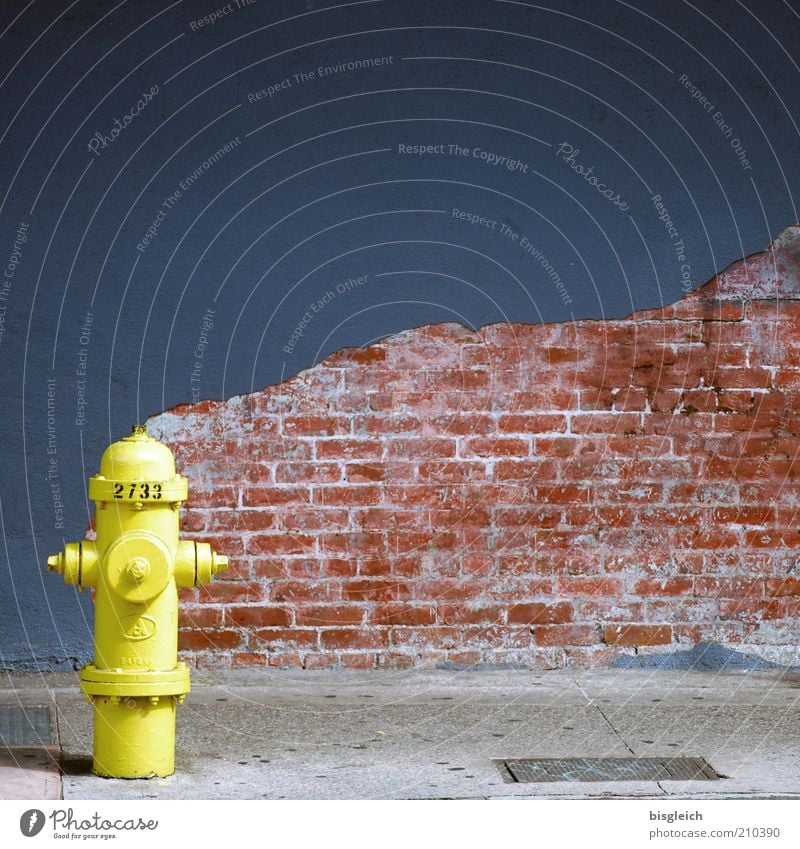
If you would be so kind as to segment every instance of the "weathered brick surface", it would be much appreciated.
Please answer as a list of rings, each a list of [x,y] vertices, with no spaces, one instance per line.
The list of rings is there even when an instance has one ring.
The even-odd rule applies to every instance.
[[[339,352],[295,378],[247,396],[177,408],[149,421],[149,431],[169,443],[190,483],[191,500],[184,509],[184,528],[231,555],[231,571],[208,587],[184,593],[180,643],[187,659],[199,665],[395,667],[437,663],[520,663],[543,667],[608,664],[624,653],[679,650],[702,639],[797,663],[800,580],[797,562],[800,460],[800,230],[791,227],[764,253],[740,262],[676,304],[619,320],[540,325],[496,324],[474,332],[450,323],[400,333],[364,350]]]

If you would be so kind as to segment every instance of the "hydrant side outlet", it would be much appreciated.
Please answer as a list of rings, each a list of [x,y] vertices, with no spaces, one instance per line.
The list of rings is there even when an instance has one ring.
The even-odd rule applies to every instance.
[[[48,558],[48,569],[62,574],[66,583],[96,588],[94,661],[81,670],[81,689],[94,707],[94,737],[93,772],[104,777],[137,778],[172,775],[174,769],[176,703],[181,703],[190,688],[189,669],[177,659],[178,587],[198,586],[211,580],[214,574],[227,568],[227,558],[213,551],[209,544],[179,540],[179,506],[188,496],[187,480],[176,473],[173,454],[166,445],[148,436],[144,426],[136,425],[130,436],[110,445],[103,454],[99,473],[89,480],[89,497],[96,502],[96,540],[67,544],[61,553]]]

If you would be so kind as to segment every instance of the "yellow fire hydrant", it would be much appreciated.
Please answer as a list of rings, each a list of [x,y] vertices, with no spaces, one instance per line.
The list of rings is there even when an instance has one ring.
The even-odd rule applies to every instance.
[[[226,557],[215,553],[209,544],[179,540],[179,508],[188,495],[187,479],[176,473],[174,458],[168,446],[148,436],[144,426],[136,425],[131,435],[109,446],[101,457],[100,472],[89,480],[89,498],[96,502],[96,539],[67,544],[62,552],[47,559],[49,570],[62,574],[66,583],[96,589],[94,663],[87,664],[80,673],[81,689],[94,708],[93,772],[99,776],[122,778],[164,777],[174,772],[176,702],[181,704],[190,688],[189,669],[177,659],[178,607],[177,587],[202,586],[229,565]]]

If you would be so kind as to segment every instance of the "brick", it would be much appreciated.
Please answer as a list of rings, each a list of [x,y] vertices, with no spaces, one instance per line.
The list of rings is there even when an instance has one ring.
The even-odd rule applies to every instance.
[[[297,509],[287,512],[280,517],[284,530],[295,532],[310,532],[328,530],[346,529],[349,525],[350,515],[345,509],[329,508],[312,508],[298,507]]]
[[[223,608],[214,606],[202,605],[204,606],[195,606],[181,605],[179,608],[178,620],[179,628],[184,629],[213,629],[218,628],[222,625],[223,615]]]
[[[603,639],[606,644],[619,646],[646,646],[670,644],[673,637],[671,625],[629,624],[607,625],[603,630]]]
[[[288,652],[290,653],[270,654],[267,657],[269,666],[279,668],[303,668],[303,657],[300,653]]]
[[[270,601],[278,603],[292,603],[338,601],[341,597],[341,589],[339,583],[324,579],[319,581],[299,580],[274,580],[268,586]]]
[[[385,361],[387,353],[385,348],[377,346],[370,346],[370,347],[355,349],[343,349],[331,355],[324,360],[324,366],[327,368],[347,368],[357,365],[373,364]]]
[[[264,486],[262,487],[247,487],[243,488],[242,501],[244,507],[283,507],[296,504],[309,503],[311,499],[311,491],[307,488],[291,487],[293,488]]]
[[[388,464],[374,463],[367,464],[351,463],[346,466],[345,475],[348,481],[355,483],[380,481],[385,480],[387,476]]]
[[[447,662],[457,667],[469,667],[476,666],[482,662],[483,658],[483,654],[479,651],[449,651],[447,654]]]
[[[376,668],[378,655],[370,652],[344,652],[339,655],[340,664],[345,668],[354,669],[371,669]]]
[[[741,598],[751,596],[777,595],[781,593],[771,593],[769,587],[765,588],[765,581],[761,579],[755,579],[748,577],[729,577],[698,577],[694,579],[694,594],[700,596],[710,596],[720,598]]]
[[[491,522],[491,515],[489,510],[481,504],[469,504],[464,506],[454,505],[445,509],[430,509],[424,514],[427,518],[427,524],[433,531],[445,531],[459,527],[469,527],[486,528]]]
[[[454,439],[432,438],[420,437],[416,438],[391,438],[386,441],[386,457],[391,460],[402,459],[409,459],[418,460],[426,458],[451,458],[456,456],[456,443]]]
[[[474,624],[496,624],[504,622],[505,616],[505,608],[499,604],[471,604],[465,605],[443,604],[439,605],[439,617],[442,624],[449,625]]]
[[[560,432],[565,432],[567,425],[566,415],[560,414],[525,414],[519,413],[502,415],[499,417],[497,426],[500,433],[537,434]]]
[[[406,585],[397,581],[374,579],[354,580],[345,581],[343,588],[343,596],[347,599],[360,602],[375,601],[391,601],[401,599],[410,595]]]
[[[179,650],[199,651],[229,649],[237,648],[240,644],[242,639],[241,632],[229,629],[221,630],[204,629],[202,630],[183,630],[179,632],[178,646]]]
[[[766,580],[766,593],[770,596],[795,596],[800,595],[800,578],[792,576],[787,576],[780,578],[770,578]]]
[[[531,630],[529,626],[511,625],[507,626],[489,625],[487,626],[465,626],[462,632],[463,644],[468,647],[501,647],[511,649],[528,649],[532,644]]]
[[[572,605],[566,602],[551,603],[537,602],[516,604],[508,608],[508,624],[551,625],[570,623],[573,618],[573,610]]]
[[[621,597],[622,593],[622,581],[616,577],[571,577],[567,578],[559,578],[557,584],[557,594],[562,597],[587,596]]]
[[[535,625],[534,630],[534,639],[536,644],[540,646],[585,646],[598,644],[600,640],[599,629],[592,625],[574,625],[570,624],[564,625],[556,624],[554,625]]]
[[[378,504],[381,500],[381,489],[376,486],[363,485],[350,487],[334,486],[322,486],[314,490],[314,503],[325,506],[362,506]]]
[[[296,620],[298,625],[305,626],[362,625],[365,615],[365,607],[354,604],[319,604],[315,605],[305,605],[296,609]]]
[[[299,557],[283,558],[253,558],[253,575],[259,579],[270,578],[299,577],[308,578],[319,577],[321,565],[319,560]]]
[[[641,620],[644,616],[645,606],[643,602],[639,600],[630,601],[626,600],[591,599],[589,600],[579,600],[575,602],[575,620],[579,622],[591,621],[614,622],[626,622]]]
[[[461,456],[468,458],[475,457],[527,457],[531,452],[531,444],[528,439],[522,438],[496,437],[498,438],[470,437],[462,441],[460,447]]]
[[[238,605],[225,608],[225,625],[245,627],[287,626],[291,624],[291,612],[286,608],[273,605],[253,605],[243,606]]]
[[[181,516],[181,529],[183,533],[187,533],[206,530],[207,523],[210,511],[199,509],[186,509]],[[222,511],[227,515],[237,515],[232,511]]]
[[[318,647],[318,630],[299,628],[273,628],[271,629],[260,629],[250,632],[249,641],[249,647],[270,651],[281,651],[299,649],[312,649]]]
[[[719,604],[720,614],[721,619],[733,618],[742,621],[758,621],[787,618],[786,598],[760,599],[751,597],[732,600],[722,599]]]
[[[393,529],[417,529],[425,527],[425,514],[421,511],[414,509],[403,509],[393,505],[391,506],[369,507],[352,511],[353,523],[358,527],[366,530],[379,531]],[[374,548],[382,549],[382,535],[374,540]]]
[[[759,548],[794,549],[800,544],[800,531],[796,529],[767,527],[757,531],[746,531],[743,536],[746,547]]]
[[[556,477],[556,468],[554,464],[538,457],[530,459],[501,459],[494,462],[493,467],[494,478],[496,482],[519,481],[532,483],[539,480],[549,480]]]
[[[285,416],[282,421],[282,431],[285,435],[306,436],[331,436],[347,434],[350,432],[350,420],[345,417],[341,417],[307,415],[305,416]]]
[[[514,507],[510,508],[498,508],[495,512],[495,527],[502,528],[530,527],[535,528],[554,528],[561,523],[564,514],[561,509],[550,507],[541,508],[521,507]]]
[[[488,480],[486,463],[473,460],[465,460],[461,461],[433,461],[420,463],[418,469],[419,480],[426,481],[436,484],[444,481],[451,482]]]
[[[461,644],[461,632],[458,628],[445,626],[432,626],[430,627],[392,627],[391,632],[391,645],[397,647],[412,647],[424,649],[453,649]]]
[[[279,484],[293,484],[305,482],[324,483],[336,483],[340,481],[342,476],[342,471],[340,466],[334,463],[310,462],[278,462],[274,469],[274,483]]]
[[[383,445],[380,440],[372,439],[354,439],[321,439],[316,441],[316,451],[318,460],[333,459],[380,459],[383,453]]]
[[[231,657],[231,664],[233,668],[263,667],[267,665],[267,654],[256,652],[234,652]]]
[[[397,625],[420,626],[434,625],[436,621],[436,610],[434,605],[411,605],[403,603],[390,603],[388,604],[377,604],[370,610],[369,617],[370,623],[376,625]]]
[[[655,596],[677,596],[690,595],[694,592],[695,582],[691,577],[673,577],[664,579],[652,578],[644,579],[636,582],[632,589],[634,594],[645,598]]]
[[[459,546],[459,539],[455,532],[424,531],[418,532],[412,529],[403,529],[395,531],[389,531],[388,536],[388,549],[396,555],[406,555],[432,553],[433,550],[438,551],[456,550]]]
[[[227,532],[247,532],[268,530],[274,527],[276,520],[276,514],[267,510],[238,509],[238,510],[207,511],[206,516],[208,535],[217,544],[216,534]],[[181,531],[185,534],[188,530],[182,517],[181,522]]]
[[[378,649],[388,645],[388,629],[372,627],[370,628],[324,628],[320,630],[320,644],[322,649],[338,651]]]
[[[572,433],[579,434],[605,433],[618,435],[635,434],[643,432],[640,414],[632,413],[606,414],[602,413],[578,413],[572,417],[570,425]]]
[[[386,547],[383,532],[374,530],[360,530],[337,533],[327,533],[318,537],[320,549],[324,555],[335,556],[348,556],[353,557],[363,555],[374,557],[382,555]]]
[[[309,535],[299,534],[286,534],[272,533],[270,534],[251,534],[247,536],[245,543],[246,552],[253,555],[266,555],[270,556],[299,554],[307,555],[315,550],[315,538]]]
[[[264,586],[258,582],[234,581],[226,581],[217,579],[211,583],[198,588],[198,598],[200,602],[211,604],[245,602],[256,602],[262,600],[264,593]]]
[[[769,525],[775,520],[775,507],[765,506],[719,507],[713,510],[712,519],[715,524],[760,525]]]
[[[212,508],[232,508],[238,505],[238,488],[230,485],[220,485],[211,490],[204,490],[197,486],[190,486],[188,500],[184,503],[188,509]]]

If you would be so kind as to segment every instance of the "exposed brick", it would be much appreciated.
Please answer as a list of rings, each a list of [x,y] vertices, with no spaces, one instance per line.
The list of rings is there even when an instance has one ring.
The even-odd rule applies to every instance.
[[[304,628],[278,628],[274,629],[260,629],[249,632],[249,647],[263,650],[265,649],[271,652],[281,652],[294,651],[298,649],[312,649],[318,647],[318,631]]]
[[[372,669],[376,667],[378,655],[372,652],[345,652],[339,655],[339,659],[342,667],[353,669]]]
[[[581,414],[574,415],[571,421],[571,429],[574,434],[588,434],[605,433],[618,435],[629,434],[633,435],[642,432],[641,418],[639,414],[633,413],[607,414],[603,413]]]
[[[366,609],[361,605],[349,604],[320,604],[318,605],[306,605],[298,608],[296,615],[297,624],[303,626],[359,625],[363,623]]]
[[[597,596],[620,597],[622,593],[622,581],[616,577],[571,577],[569,578],[560,578],[557,583],[557,592],[561,597],[584,596]]]
[[[567,421],[565,414],[520,414],[501,415],[498,420],[498,430],[505,434],[512,433],[537,434],[557,432],[565,432]]]
[[[769,596],[793,596],[800,595],[800,578],[790,576],[782,578],[771,578],[766,580],[766,591]]]
[[[388,629],[375,627],[369,628],[325,628],[320,631],[320,642],[323,649],[336,651],[353,650],[380,649],[388,644]]]
[[[410,594],[406,585],[397,581],[364,579],[366,580],[351,580],[344,583],[343,590],[343,597],[352,601],[367,602],[383,602],[396,600],[406,597]]]
[[[276,513],[263,509],[256,510],[250,509],[239,509],[237,510],[220,510],[209,511],[205,514],[207,522],[207,537],[213,540],[215,545],[222,547],[217,535],[226,532],[250,532],[267,530],[273,528],[276,522]],[[181,523],[181,530],[185,535],[189,529],[182,518]]]
[[[372,439],[327,439],[325,440],[317,440],[316,445],[317,458],[320,460],[331,459],[380,459],[383,452],[383,447],[380,440]]]
[[[219,628],[222,623],[222,616],[224,608],[207,605],[200,606],[183,604],[178,609],[178,628]]]
[[[633,593],[644,598],[656,596],[673,596],[692,595],[695,585],[694,580],[690,577],[674,577],[665,579],[651,578],[640,580],[633,587]]]
[[[439,616],[441,623],[446,625],[469,624],[495,624],[503,622],[505,618],[505,608],[499,604],[488,605],[484,604],[479,605],[471,604],[464,605],[442,604],[439,608]]]
[[[508,614],[508,624],[547,625],[570,623],[573,618],[573,609],[571,604],[567,602],[562,602],[551,604],[539,602],[517,604],[509,607]]]
[[[603,641],[609,645],[626,646],[646,646],[668,644],[672,642],[672,627],[668,625],[634,624],[617,624],[606,626],[603,631]]]
[[[216,580],[209,584],[203,586],[198,589],[198,601],[212,604],[246,602],[256,602],[262,600],[265,590],[264,586],[258,582]]]
[[[247,536],[245,543],[246,552],[253,555],[267,555],[272,557],[282,555],[302,554],[307,555],[315,549],[315,538],[309,535],[299,534],[275,534],[251,534]]]
[[[370,622],[375,625],[406,625],[421,626],[432,625],[436,623],[436,607],[431,605],[411,605],[403,603],[375,604],[369,615]]]
[[[242,639],[241,632],[234,630],[220,630],[204,629],[202,630],[183,630],[179,632],[179,649],[199,651],[237,648],[240,644]]]
[[[534,627],[534,638],[537,645],[542,646],[569,646],[594,645],[599,642],[599,632],[597,627],[593,625],[557,625],[538,625]]]
[[[234,652],[231,658],[231,664],[233,668],[262,667],[267,665],[267,654],[256,652]]]
[[[181,643],[192,665],[390,668],[441,663],[524,663],[538,668],[608,664],[639,646],[708,642],[796,647],[800,589],[794,554],[800,543],[800,230],[794,227],[766,252],[736,264],[675,304],[613,320],[528,325],[499,323],[474,332],[453,323],[408,330],[361,349],[341,351],[282,383],[235,399],[182,406],[152,420],[155,433],[165,433],[191,489],[182,524],[183,536],[210,542],[230,558],[230,568],[208,586],[181,590]]]
[[[376,463],[365,464],[351,463],[346,466],[346,476],[347,480],[355,483],[366,482],[372,482],[385,480],[387,476],[387,468],[384,464]]]
[[[241,627],[287,626],[291,624],[291,615],[288,609],[273,605],[251,605],[245,606],[235,605],[226,607],[225,612],[225,625]]]
[[[499,437],[495,438],[472,437],[464,440],[461,445],[461,456],[466,457],[527,457],[530,453],[531,444],[528,439],[520,438]]]

